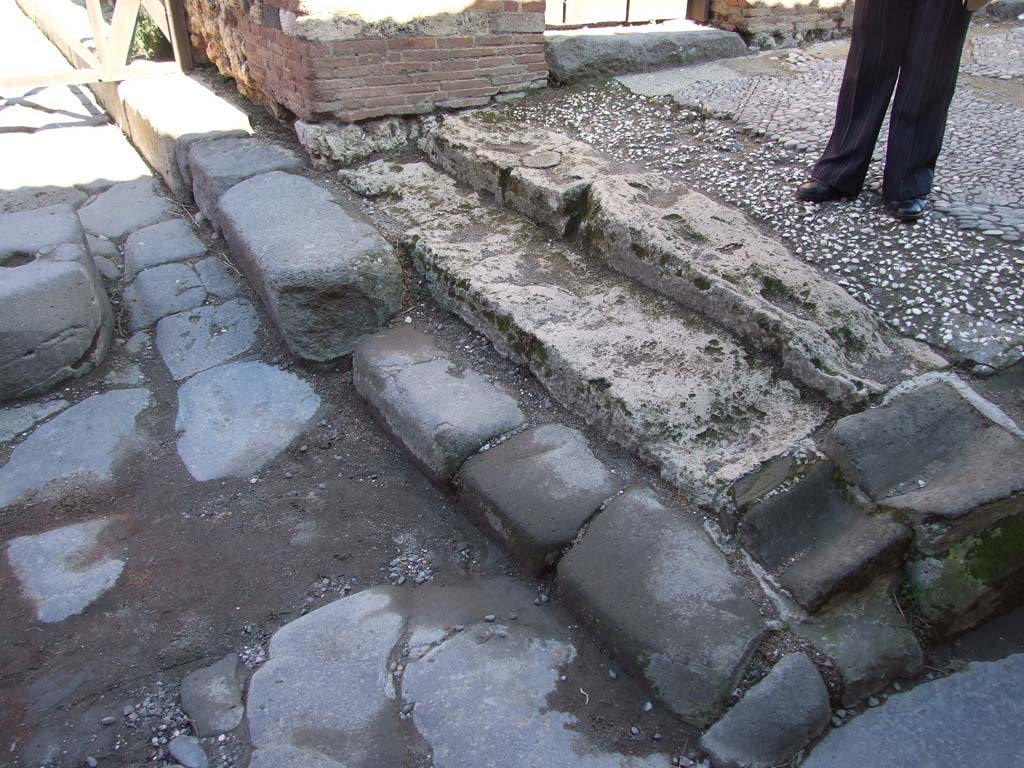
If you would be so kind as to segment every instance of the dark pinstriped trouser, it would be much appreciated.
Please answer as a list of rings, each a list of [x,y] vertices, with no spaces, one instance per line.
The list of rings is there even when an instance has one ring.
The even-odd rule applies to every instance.
[[[837,107],[836,123],[828,145],[810,175],[844,193],[856,194],[862,187],[881,126],[895,86],[883,183],[883,195],[894,202],[927,195],[931,188],[935,164],[940,151],[971,13],[963,9],[962,0],[856,0],[851,43]]]

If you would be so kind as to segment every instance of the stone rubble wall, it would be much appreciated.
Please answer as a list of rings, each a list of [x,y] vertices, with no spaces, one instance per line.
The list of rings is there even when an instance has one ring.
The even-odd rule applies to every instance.
[[[242,94],[284,115],[289,112],[305,120],[332,119],[354,122],[378,117],[429,113],[438,108],[463,108],[511,98],[531,88],[544,86],[548,74],[543,40],[545,2],[528,0],[427,0],[415,4],[417,16],[406,18],[383,17],[368,0],[325,2],[321,0],[185,0],[193,43],[222,73],[235,79]]]
[[[852,26],[854,0],[711,0],[711,21],[717,26],[730,31],[736,31],[763,45],[797,42],[809,39],[820,39],[839,36],[849,31]]]

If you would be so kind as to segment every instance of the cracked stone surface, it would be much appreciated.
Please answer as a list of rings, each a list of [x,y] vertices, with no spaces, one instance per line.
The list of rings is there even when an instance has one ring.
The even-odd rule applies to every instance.
[[[255,309],[249,301],[238,299],[219,305],[206,306],[160,319],[156,329],[156,344],[161,356],[175,380],[180,381],[196,373],[232,360],[252,348],[255,343],[259,322]]]
[[[130,311],[129,330],[134,332],[148,327],[163,317],[197,307],[203,304],[208,295],[197,273],[190,265],[171,263],[144,270],[124,291],[124,299]]]
[[[4,408],[0,408],[0,443],[9,442],[39,422],[68,407],[69,403],[62,399],[58,399],[37,403],[32,403]]]
[[[40,534],[19,537],[10,541],[7,548],[7,558],[22,587],[23,594],[34,606],[37,619],[45,623],[55,623],[82,612],[93,602],[115,585],[125,566],[124,561],[110,556],[104,552],[99,542],[100,537],[113,521],[109,519],[98,519],[54,529]]]
[[[0,509],[37,493],[46,498],[59,497],[67,488],[88,489],[110,480],[117,464],[139,446],[142,437],[136,423],[137,417],[150,403],[150,392],[142,388],[117,390],[92,396],[37,428],[29,437],[15,448],[6,464],[0,468]]]
[[[207,251],[206,247],[196,236],[185,219],[175,218],[134,232],[127,239],[124,246],[125,280],[128,284],[134,280],[137,274],[148,268],[172,262],[184,261],[202,256]]]
[[[179,432],[177,451],[193,478],[202,481],[231,477],[245,477],[258,471],[279,454],[297,437],[305,431],[320,406],[320,399],[309,385],[296,375],[259,362],[242,362],[219,366],[195,375],[179,389],[176,428]]]
[[[86,231],[95,236],[102,236],[112,240],[120,240],[137,230],[171,219],[178,209],[173,202],[159,193],[157,182],[149,178],[114,185],[79,210],[79,216]]]

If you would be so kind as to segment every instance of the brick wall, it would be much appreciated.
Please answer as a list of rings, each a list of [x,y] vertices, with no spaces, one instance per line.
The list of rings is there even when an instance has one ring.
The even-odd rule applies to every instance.
[[[851,28],[854,0],[711,0],[712,22],[724,29],[737,31],[763,43],[778,42],[789,42],[838,36]]]
[[[336,14],[323,13],[323,1],[316,3],[317,14],[307,13],[301,0],[186,0],[193,42],[223,73],[235,78],[242,93],[283,113],[285,109],[304,120],[331,119],[354,121],[393,115],[422,114],[438,109],[484,105],[494,99],[510,98],[547,82],[543,37],[545,3],[532,0],[418,0],[413,4],[421,14],[435,6],[441,12],[402,19],[375,19],[371,0],[348,1]]]

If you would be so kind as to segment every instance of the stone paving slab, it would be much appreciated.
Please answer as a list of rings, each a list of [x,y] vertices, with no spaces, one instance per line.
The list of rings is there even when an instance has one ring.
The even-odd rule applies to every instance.
[[[140,444],[142,436],[136,423],[137,418],[150,403],[150,393],[145,388],[119,390],[91,396],[37,428],[29,437],[15,448],[6,464],[0,468],[0,509],[37,494],[50,498],[60,496],[68,488],[88,490],[111,479],[115,467]]]
[[[516,435],[499,445],[468,459],[459,474],[460,504],[467,513],[531,572],[539,575],[552,566],[563,550],[576,536],[580,528],[623,484],[592,455],[582,432],[556,424],[546,424]]]
[[[631,489],[610,503],[558,565],[558,589],[566,604],[583,617],[622,661],[646,679],[669,709],[691,724],[705,727],[716,719],[737,684],[765,629],[756,604],[746,595],[743,582],[731,573],[725,558],[695,517],[663,506],[650,489]]]
[[[247,477],[256,473],[283,451],[308,428],[320,406],[320,398],[307,383],[296,375],[259,362],[240,362],[219,366],[197,374],[178,389],[178,412],[175,427],[178,432],[177,451],[192,477],[199,482],[229,477]]]
[[[750,359],[745,349],[727,334],[651,292],[538,232],[535,226],[506,211],[485,206],[477,195],[457,187],[454,181],[423,164],[376,163],[342,175],[354,189],[387,193],[378,206],[403,224],[408,233],[403,243],[437,300],[487,337],[499,352],[528,367],[562,404],[580,413],[613,440],[638,452],[697,503],[712,504],[732,483],[810,434],[826,418],[823,408],[805,398],[771,368]]]
[[[195,264],[194,267],[209,295],[222,299],[230,299],[239,295],[242,290],[240,278],[226,267],[221,259],[216,257],[209,257]]]
[[[23,433],[50,416],[68,407],[69,403],[62,399],[56,399],[43,402],[0,408],[0,443],[10,442]]]
[[[803,764],[804,768],[904,768],[910,764],[918,768],[946,768],[952,765],[1018,766],[1024,759],[1024,736],[1019,726],[1024,720],[1024,700],[1018,695],[1024,682],[1024,654],[1017,654],[997,662],[976,662],[946,678],[922,684],[911,691],[891,696],[879,707],[868,710],[844,727],[832,731],[814,750]]]
[[[326,361],[351,353],[360,338],[379,329],[400,308],[404,289],[401,267],[393,251],[373,226],[337,205],[328,191],[305,178],[280,172],[271,172],[245,180],[228,190],[220,199],[220,215],[225,237],[235,258],[260,296],[268,312],[292,354],[307,360]]]
[[[169,200],[160,194],[155,180],[148,178],[135,181],[116,184],[79,210],[79,218],[88,233],[119,241],[135,231],[171,219],[177,211],[177,207]]]
[[[353,353],[353,379],[356,389],[374,408],[387,428],[409,452],[417,463],[434,481],[443,482],[452,478],[466,460],[488,442],[516,429],[525,422],[514,398],[501,389],[486,382],[483,376],[472,370],[456,371],[445,355],[421,332],[400,327],[382,332],[363,340]]]
[[[23,594],[34,606],[37,619],[44,623],[55,623],[82,612],[92,603],[115,585],[126,563],[105,553],[99,542],[100,537],[113,521],[109,518],[101,518],[50,530],[43,533],[12,539],[7,546],[7,558],[22,587]]]
[[[133,332],[146,328],[166,316],[198,307],[206,301],[207,293],[194,269],[188,264],[170,263],[144,270],[124,291],[124,300],[130,311],[129,330]]]
[[[205,306],[161,319],[156,328],[156,343],[159,353],[176,381],[181,381],[199,372],[234,359],[248,351],[255,344],[259,321],[254,307],[247,300],[233,300],[220,305]]]
[[[135,279],[136,275],[146,269],[168,263],[198,258],[206,253],[207,248],[195,235],[187,222],[179,217],[136,231],[127,238],[124,245],[125,279],[128,284]]]
[[[198,736],[202,738],[229,732],[240,726],[244,715],[243,689],[245,677],[238,654],[230,653],[212,665],[193,671],[183,678],[180,691],[183,709],[195,724]]]

